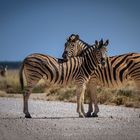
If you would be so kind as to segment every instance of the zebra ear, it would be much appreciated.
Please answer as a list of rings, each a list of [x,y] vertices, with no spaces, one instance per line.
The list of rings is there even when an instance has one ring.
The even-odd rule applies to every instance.
[[[107,41],[103,44],[106,46],[109,44],[109,40],[105,40]]]
[[[70,36],[68,41],[70,41],[74,42],[78,40],[79,40],[79,35],[72,34],[71,36]]]
[[[98,45],[98,41],[96,39],[95,41],[95,45],[97,46]]]
[[[103,40],[102,38],[99,42],[99,45],[103,45]]]
[[[79,40],[79,35],[76,35],[75,38],[77,40]]]

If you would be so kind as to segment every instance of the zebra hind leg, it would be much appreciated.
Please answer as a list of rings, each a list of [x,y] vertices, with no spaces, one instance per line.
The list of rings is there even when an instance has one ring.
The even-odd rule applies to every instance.
[[[84,118],[85,116],[83,104],[82,100],[84,95],[83,95],[85,92],[86,87],[84,86],[82,87],[78,87],[76,91],[77,95],[77,113],[80,115],[78,116]]]
[[[31,90],[25,90],[23,96],[23,103],[24,103],[23,107],[23,111],[25,115],[25,118],[32,118],[28,110],[28,100],[31,93]]]

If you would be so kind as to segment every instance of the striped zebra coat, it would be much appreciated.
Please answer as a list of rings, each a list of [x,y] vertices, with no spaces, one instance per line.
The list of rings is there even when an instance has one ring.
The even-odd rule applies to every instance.
[[[90,81],[89,79],[88,93],[90,97],[92,93],[93,98],[89,97],[91,98],[91,100],[89,104],[89,108],[87,113],[87,117],[88,115],[90,118],[92,111],[93,113],[92,116],[94,117],[98,116],[97,113],[99,112],[99,108],[97,104],[97,100],[96,91],[97,86],[107,87],[111,88],[123,86],[128,80],[133,80],[138,88],[138,92],[140,92],[140,54],[134,53],[129,53],[125,54],[116,56],[108,57],[106,61],[106,66],[101,68],[101,67],[98,66],[97,68],[91,76]],[[75,42],[76,43],[72,45],[71,46],[69,42],[74,42],[72,41],[75,37],[76,38],[77,35],[72,34],[69,38],[65,45],[65,49],[63,55],[63,56],[71,58],[70,57],[80,56],[81,54],[87,47],[86,43],[80,39]],[[93,112],[92,103],[92,99],[94,103],[94,112]],[[64,55],[67,54],[67,56]]]
[[[106,59],[104,54],[106,53],[103,48],[105,47],[104,44],[99,43],[101,44],[96,44],[95,47],[91,47],[87,48],[82,54],[82,57],[75,57],[71,58],[66,62],[60,62],[55,58],[51,56],[42,54],[32,54],[26,57],[23,62],[20,71],[20,82],[22,89],[24,88],[23,71],[27,82],[27,87],[24,91],[23,96],[24,105],[23,112],[25,113],[25,117],[27,118],[31,118],[31,116],[28,110],[28,100],[32,90],[36,85],[40,79],[45,78],[47,82],[54,84],[61,85],[65,85],[69,83],[70,82],[74,81],[75,83],[78,87],[76,92],[77,94],[77,112],[79,113],[79,117],[85,117],[84,109],[83,108],[82,103],[81,103],[83,98],[86,87],[86,83],[87,83],[90,77],[91,73],[93,73],[96,68],[98,64],[102,63]],[[90,68],[87,73],[86,66],[86,65],[87,60],[91,67]]]

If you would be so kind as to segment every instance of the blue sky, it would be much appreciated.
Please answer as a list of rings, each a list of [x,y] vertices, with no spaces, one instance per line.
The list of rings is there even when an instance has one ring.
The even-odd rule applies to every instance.
[[[0,0],[0,61],[6,60],[7,61],[13,61],[22,60],[28,55],[36,52],[50,55],[56,57],[61,57],[64,48],[64,44],[67,37],[71,35],[72,33],[79,34],[81,39],[88,43],[93,44],[96,38],[98,40],[102,38],[105,39],[109,39],[110,43],[108,47],[108,51],[110,56],[130,52],[136,52],[140,53],[140,47],[139,43],[140,39],[140,0]]]

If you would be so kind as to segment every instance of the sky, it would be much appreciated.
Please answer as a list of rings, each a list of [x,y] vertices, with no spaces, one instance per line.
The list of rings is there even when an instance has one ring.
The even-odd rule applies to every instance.
[[[102,37],[104,40],[109,39],[108,52],[109,56],[117,55],[130,52],[136,52],[140,53],[140,47],[139,43],[140,39],[140,0],[0,0],[0,61],[22,61],[27,55],[34,53],[41,53],[53,56],[54,57],[61,58],[64,48],[64,44],[69,36],[74,33],[79,35],[81,39],[90,44],[94,44],[95,40],[100,40]]]

